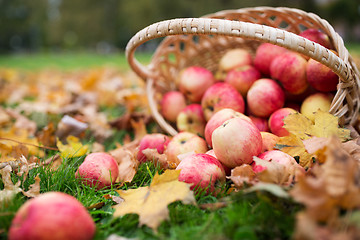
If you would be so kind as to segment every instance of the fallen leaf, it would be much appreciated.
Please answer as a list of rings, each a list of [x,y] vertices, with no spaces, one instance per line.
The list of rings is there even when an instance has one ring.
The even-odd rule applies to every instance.
[[[343,148],[356,160],[360,166],[360,138],[357,138],[350,141],[348,141],[342,144]]]
[[[36,196],[40,195],[40,180],[41,180],[39,176],[39,174],[37,174],[35,178],[35,183],[34,183],[29,186],[29,190],[25,192],[25,191],[22,190],[23,195],[27,196],[27,197],[31,198],[38,197]]]
[[[147,133],[146,126],[143,119],[140,119],[137,121],[133,119],[131,119],[130,122],[131,125],[134,130],[135,138],[136,139],[142,139]]]
[[[257,184],[244,190],[245,193],[256,192],[261,191],[265,191],[270,193],[275,196],[283,198],[289,198],[289,194],[285,191],[283,187],[282,187],[277,184],[260,182],[260,183]]]
[[[332,136],[336,136],[342,141],[348,140],[350,137],[350,130],[339,127],[338,118],[329,113],[318,110],[314,115],[315,119],[313,123],[310,119],[309,119],[300,113],[291,114],[284,118],[284,128],[289,131],[290,135],[288,136],[281,137],[277,145],[280,150],[294,157],[299,155],[300,161],[300,165],[304,167],[310,167],[312,163],[312,158],[314,155],[306,151],[303,141],[315,137],[324,138],[328,138]]]
[[[257,173],[257,177],[260,181],[264,182],[277,184],[280,185],[290,185],[292,182],[295,176],[295,172],[293,173],[289,171],[286,168],[283,164],[280,164],[274,161],[269,162],[269,161],[261,159],[257,157],[252,158],[257,166],[261,166],[265,169]]]
[[[158,165],[163,169],[175,169],[179,163],[175,162],[168,161],[167,156],[166,154],[160,154],[157,149],[153,149],[147,148],[149,149],[145,149],[142,151],[145,156],[147,160],[152,162],[156,165]]]
[[[67,144],[63,144],[61,141],[57,141],[57,146],[61,154],[61,157],[65,158],[69,158],[78,157],[85,155],[88,151],[88,145],[83,145],[77,137],[71,136],[69,136],[65,139],[67,140]]]
[[[64,141],[69,136],[80,137],[81,134],[88,128],[88,124],[87,124],[67,115],[65,115],[58,124],[56,132],[56,136],[61,140],[59,141]]]
[[[195,204],[196,202],[193,193],[190,189],[190,184],[178,181],[178,177],[181,171],[175,170],[167,170],[161,175],[155,175],[150,186],[126,190],[127,191],[118,190],[120,197],[124,199],[123,203],[114,206],[115,210],[114,215],[116,217],[122,216],[129,213],[135,213],[139,215],[139,224],[148,226],[154,230],[156,230],[162,221],[169,218],[168,204],[177,201],[181,201],[185,204]]]
[[[4,189],[2,190],[0,190],[0,204],[7,203],[12,200],[15,195],[22,191],[23,190],[19,187],[21,183],[21,181],[19,181],[15,184],[12,182],[11,177],[11,173],[12,169],[10,165],[8,165],[1,169],[0,168],[0,173],[2,177],[2,181],[4,185]]]
[[[232,176],[228,177],[234,184],[236,188],[240,189],[244,187],[246,185],[252,185],[258,181],[256,177],[256,173],[255,173],[250,165],[246,164],[242,164],[241,166],[238,166],[231,170],[231,175]]]
[[[212,211],[215,210],[226,207],[228,206],[229,202],[225,201],[220,201],[218,202],[212,203],[208,203],[200,204],[199,206],[201,209],[212,210]]]

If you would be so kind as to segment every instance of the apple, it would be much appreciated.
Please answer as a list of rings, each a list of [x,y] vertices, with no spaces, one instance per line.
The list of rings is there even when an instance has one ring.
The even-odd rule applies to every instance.
[[[70,195],[60,192],[47,192],[25,202],[16,213],[12,221],[9,231],[8,240],[20,240],[24,239],[33,240],[46,240],[44,239],[61,240],[65,239],[70,240],[90,240],[94,238],[96,227],[94,221],[86,209],[77,199]]]
[[[240,113],[244,113],[245,107],[244,99],[241,95],[234,87],[227,83],[223,82],[218,82],[213,85],[207,89],[202,98],[201,103],[206,121],[207,121],[217,112],[222,109],[226,108],[230,108]]]
[[[269,118],[268,123],[270,130],[272,133],[280,137],[287,136],[289,135],[289,132],[283,127],[284,125],[284,118],[290,114],[297,113],[297,111],[291,108],[281,108],[272,113]]]
[[[314,121],[314,114],[317,110],[321,110],[325,112],[329,112],[330,108],[332,102],[333,96],[332,94],[320,93],[316,93],[309,96],[305,99],[301,105],[300,110],[301,113],[311,120]]]
[[[220,72],[225,74],[232,69],[246,65],[252,65],[252,57],[250,53],[246,50],[241,48],[234,48],[236,49],[231,49],[226,52],[220,59],[219,62],[219,66],[218,68]]]
[[[222,165],[225,171],[226,176],[230,176],[231,174],[231,168],[228,168],[228,167],[224,165],[220,162]],[[211,155],[212,156],[216,158],[217,160],[217,158],[213,149],[209,149],[211,150],[208,150],[205,154]]]
[[[259,130],[259,131],[263,132],[267,132],[269,131],[268,120],[267,118],[263,118],[254,116],[249,116],[250,119]]]
[[[325,47],[325,48],[332,49],[332,44],[328,35],[321,31],[317,29],[309,28],[299,34],[299,36],[301,36],[319,44]]]
[[[238,67],[233,69],[228,72],[226,76],[225,81],[234,87],[240,92],[243,97],[246,97],[246,95],[251,86],[255,81],[261,77],[261,73],[254,67],[250,65],[243,65],[245,66]]]
[[[83,183],[89,186],[95,187],[99,189],[110,186],[114,183],[117,178],[119,173],[118,169],[118,165],[115,159],[111,155],[104,152],[95,152],[97,153],[92,153],[86,156],[83,162],[79,167],[75,174],[76,178],[80,178]]]
[[[337,87],[337,85],[339,82],[339,78],[337,74],[335,73],[329,68],[321,63],[313,59],[309,59],[307,64],[306,69],[307,80],[312,87],[318,91],[325,92],[327,92],[336,91]]]
[[[173,137],[168,144],[166,149],[164,153],[166,154],[168,161],[177,164],[181,161],[178,159],[178,155],[187,153],[191,152],[200,153],[204,153],[208,151],[208,148],[205,140],[197,135],[193,133],[187,132],[180,132]]]
[[[160,103],[161,110],[161,114],[166,120],[170,122],[175,123],[178,115],[181,111],[183,109],[186,107],[186,100],[184,95],[179,91],[169,91],[164,94],[162,99]]]
[[[206,123],[201,104],[194,103],[185,107],[179,114],[177,118],[176,124],[179,131],[185,131],[190,132],[196,134],[200,136],[204,136],[204,131]]]
[[[281,82],[285,90],[293,94],[300,94],[304,92],[308,88],[308,84],[306,76],[306,67],[307,63],[306,59],[299,54],[294,52],[288,52],[276,57],[272,62],[270,68],[270,72],[271,78],[278,80]]]
[[[257,155],[261,152],[262,148],[262,138],[260,132],[256,126],[251,122],[242,118],[232,118],[226,121],[220,126],[213,131],[212,138],[212,143],[215,154],[220,162],[229,168],[233,168],[240,165],[245,163],[248,164],[252,162],[252,157]]]
[[[215,79],[211,71],[203,67],[195,66],[190,66],[181,71],[178,81],[178,88],[185,96],[188,100],[194,103],[199,103],[203,95],[207,88],[208,88],[215,83]]]
[[[224,108],[215,113],[209,120],[206,124],[205,127],[205,139],[207,143],[211,148],[212,146],[212,134],[215,129],[221,125],[227,120],[231,118],[238,117],[246,119],[251,122],[250,118],[243,114],[232,109],[228,108]]]
[[[140,140],[138,148],[137,159],[140,163],[145,162],[148,160],[144,154],[141,152],[145,149],[157,149],[157,152],[161,154],[163,153],[170,140],[169,137],[163,134],[159,133],[154,133],[152,134],[147,134]]]
[[[271,151],[269,150],[274,150],[277,143],[280,139],[280,137],[275,135],[275,134],[268,132],[260,132],[261,134],[263,146],[262,144],[262,151],[260,152]]]
[[[273,60],[274,59],[278,56],[288,51],[288,50],[282,47],[269,43],[262,43],[257,49],[255,54],[254,61],[254,65],[260,72],[266,76],[270,76],[270,66]]]
[[[214,157],[210,155],[206,154],[192,154],[183,159],[179,164],[175,170],[180,170],[179,180],[193,185],[191,185],[190,189],[193,190],[207,189],[207,193],[214,192],[215,188],[216,181],[225,182],[225,172],[223,167],[221,163]]]
[[[285,94],[283,90],[278,83],[271,79],[263,78],[256,81],[249,90],[247,97],[247,102],[249,110],[251,113],[258,117],[267,117],[271,115],[275,111],[283,107],[285,100]]]

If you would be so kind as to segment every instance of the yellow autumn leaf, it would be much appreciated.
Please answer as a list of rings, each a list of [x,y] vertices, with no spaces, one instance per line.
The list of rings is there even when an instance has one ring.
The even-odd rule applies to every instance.
[[[300,160],[300,165],[304,167],[310,167],[312,158],[314,155],[307,152],[303,142],[314,137],[324,138],[328,138],[333,136],[337,136],[340,140],[344,141],[350,138],[350,130],[339,127],[338,122],[338,118],[329,113],[319,110],[314,114],[314,122],[309,119],[300,113],[291,114],[287,116],[284,120],[284,128],[290,132],[290,135],[288,136],[281,137],[276,146],[282,151],[292,156],[299,156]]]
[[[57,146],[60,152],[62,157],[64,158],[69,157],[67,158],[79,157],[84,155],[88,152],[89,146],[87,145],[83,145],[77,137],[71,135],[66,138],[67,142],[67,144],[63,144],[62,142],[58,140],[57,142]]]
[[[178,180],[180,172],[179,170],[167,170],[161,175],[155,175],[151,184],[147,187],[143,187],[135,189],[123,190],[118,190],[120,197],[124,199],[124,202],[114,206],[115,209],[114,216],[119,217],[131,213],[139,214],[139,221],[140,225],[146,225],[155,230],[156,230],[163,220],[169,219],[168,204],[177,201],[181,201],[185,204],[195,204],[195,199],[193,193],[190,189],[190,184],[185,183]]]

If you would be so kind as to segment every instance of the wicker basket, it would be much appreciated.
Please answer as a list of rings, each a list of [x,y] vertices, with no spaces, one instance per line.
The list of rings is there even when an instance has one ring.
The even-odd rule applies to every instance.
[[[261,42],[267,42],[284,47],[312,58],[331,68],[339,77],[339,83],[329,112],[340,118],[342,125],[353,125],[357,119],[360,107],[359,103],[360,95],[359,91],[360,81],[360,73],[344,45],[342,38],[338,35],[327,21],[312,13],[308,13],[298,9],[286,8],[256,7],[236,10],[225,10],[199,18],[172,19],[153,24],[145,28],[132,37],[126,48],[127,59],[132,69],[142,78],[146,81],[146,91],[153,117],[164,130],[171,135],[177,134],[176,129],[162,117],[158,110],[158,105],[155,97],[157,92],[165,92],[175,89],[175,80],[180,70],[191,65],[199,65],[215,71],[218,65],[218,61],[227,50],[232,48],[241,47],[254,53]],[[157,48],[149,65],[143,66],[133,57],[137,47],[147,41],[160,37],[165,37]],[[329,36],[335,49],[339,56],[320,45],[297,35],[306,28],[316,28],[321,30]]]

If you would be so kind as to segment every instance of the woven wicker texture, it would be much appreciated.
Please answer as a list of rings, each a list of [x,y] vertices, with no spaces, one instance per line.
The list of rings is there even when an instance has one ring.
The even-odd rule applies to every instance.
[[[333,70],[339,77],[338,88],[329,112],[339,117],[342,125],[354,124],[358,117],[360,96],[359,90],[360,82],[360,74],[342,39],[327,21],[314,14],[305,12],[299,9],[287,8],[256,7],[222,11],[199,18],[173,19],[160,22],[151,25],[138,32],[129,42],[126,49],[126,54],[129,64],[136,73],[147,82],[147,94],[152,114],[160,126],[167,132],[174,136],[177,132],[174,127],[164,120],[158,110],[157,98],[157,92],[165,92],[175,89],[175,82],[180,70],[188,66],[197,65],[206,67],[215,73],[219,60],[228,49],[239,47],[245,48],[254,54],[259,44],[263,42],[267,42],[284,47],[319,61]],[[152,39],[165,37],[158,47],[149,65],[143,66],[135,58],[134,52],[138,46]],[[307,28],[316,28],[321,30],[329,36],[337,55],[320,45],[297,35]]]

